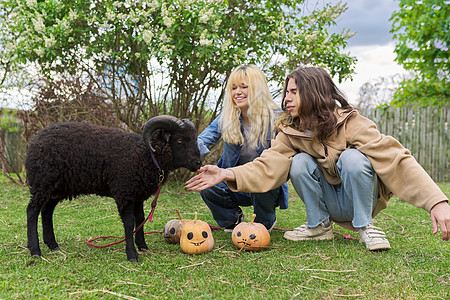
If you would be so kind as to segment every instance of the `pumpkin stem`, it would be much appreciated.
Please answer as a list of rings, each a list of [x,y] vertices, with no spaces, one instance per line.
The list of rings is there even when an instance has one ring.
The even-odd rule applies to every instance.
[[[256,214],[254,214],[252,215],[252,219],[250,223],[252,226],[253,224],[253,223],[256,217]]]
[[[194,224],[195,223],[197,223],[197,212],[195,212]]]
[[[180,215],[180,210],[178,209],[176,209],[176,213],[178,214],[179,218],[179,220],[182,220],[181,213]]]

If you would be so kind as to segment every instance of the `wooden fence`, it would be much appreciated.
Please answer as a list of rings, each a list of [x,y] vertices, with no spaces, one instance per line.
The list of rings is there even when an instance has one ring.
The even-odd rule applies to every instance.
[[[386,109],[378,109],[365,115],[376,123],[381,133],[395,137],[398,140],[408,149],[420,164],[436,182],[450,182],[450,106],[440,106],[414,107],[390,107]]]

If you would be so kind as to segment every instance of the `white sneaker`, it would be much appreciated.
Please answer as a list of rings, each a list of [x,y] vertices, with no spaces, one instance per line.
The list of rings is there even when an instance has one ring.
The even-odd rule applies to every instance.
[[[286,231],[283,238],[294,241],[307,240],[329,240],[333,239],[333,234],[332,225],[326,226],[320,225],[312,228],[308,227],[306,223],[298,227],[291,231]]]
[[[275,226],[277,222],[276,218],[274,222],[272,225],[268,230],[268,231],[270,234],[272,230]]]
[[[365,227],[359,229],[360,238],[360,242],[365,244],[367,249],[372,251],[377,250],[386,250],[391,248],[389,242],[386,237],[386,234],[379,228],[370,223]]]

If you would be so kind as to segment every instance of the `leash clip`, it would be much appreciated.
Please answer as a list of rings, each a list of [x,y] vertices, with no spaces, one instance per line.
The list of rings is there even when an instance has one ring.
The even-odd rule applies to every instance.
[[[159,181],[159,186],[161,186],[164,180],[164,170],[160,170]]]

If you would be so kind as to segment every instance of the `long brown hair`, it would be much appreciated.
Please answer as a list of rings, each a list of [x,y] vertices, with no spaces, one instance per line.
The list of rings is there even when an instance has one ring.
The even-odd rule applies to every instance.
[[[290,74],[286,78],[283,91],[283,99],[281,104],[283,112],[277,122],[277,126],[290,126],[300,131],[311,131],[313,137],[323,143],[333,132],[336,126],[337,120],[334,114],[339,102],[341,107],[348,111],[353,109],[342,93],[336,86],[327,71],[319,67],[307,67],[301,67],[295,70]],[[295,80],[297,89],[298,113],[298,117],[292,118],[286,108],[285,96],[286,97],[288,83],[291,78]]]

